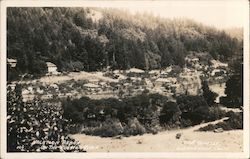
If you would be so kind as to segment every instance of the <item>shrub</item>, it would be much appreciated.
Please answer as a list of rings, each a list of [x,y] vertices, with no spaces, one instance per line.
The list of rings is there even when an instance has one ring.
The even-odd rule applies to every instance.
[[[221,122],[220,122],[215,125],[216,129],[221,128],[224,130],[232,130],[233,129],[230,124],[231,123],[229,123],[225,121]]]
[[[198,124],[205,120],[206,122],[209,118],[209,107],[207,103],[203,97],[201,96],[190,96],[182,95],[177,97],[177,103],[182,113],[181,118],[183,119],[187,119],[191,120],[193,125]]]
[[[225,116],[228,117],[232,116],[235,112],[234,112],[231,110],[227,112],[226,111]]]
[[[215,127],[217,126],[213,124],[208,124],[207,126],[199,128],[199,131],[212,131],[216,129]]]
[[[186,127],[198,124],[204,121],[216,120],[224,116],[224,112],[215,106],[211,107],[210,108],[203,96],[177,96],[177,102],[169,102],[167,97],[157,94],[142,94],[137,96],[118,99],[114,98],[96,100],[85,97],[72,100],[68,99],[62,103],[64,110],[63,117],[71,121],[71,124],[81,125],[86,128],[84,129],[83,133],[102,136],[106,137],[119,135],[123,134],[127,136],[148,133],[156,133],[162,129],[162,126],[171,128]],[[124,131],[118,125],[120,125],[123,124]]]
[[[87,129],[82,132],[88,135],[92,135],[106,137],[111,137],[116,136],[122,134],[124,130],[122,125],[120,121],[116,119],[113,118],[107,119],[105,122],[101,123],[100,127],[87,128]]]
[[[162,111],[161,112],[160,118],[160,122],[163,126],[164,124],[171,125],[173,127],[181,126],[180,125],[181,109],[180,111],[179,106],[174,102],[167,102],[163,107]]]
[[[192,121],[189,119],[181,119],[181,124],[180,124],[182,128],[188,127],[193,125]]]
[[[224,97],[220,97],[219,100],[220,100],[220,104],[221,104],[229,108],[240,108],[242,106],[242,102],[241,101],[241,105],[239,99],[238,98]]]
[[[214,131],[215,129],[222,128],[224,130],[232,130],[232,129],[228,123],[224,121],[222,122],[220,122],[216,124],[209,124],[206,126],[199,129],[199,131]]]
[[[216,124],[210,124],[206,126],[199,129],[199,131],[212,131],[218,128],[222,128],[224,130],[230,130],[239,129],[243,129],[243,114],[242,112],[238,113],[232,113],[231,111],[229,118],[230,119],[225,120],[222,122],[220,122]]]
[[[126,136],[137,135],[141,135],[147,132],[146,131],[146,130],[143,125],[139,122],[137,118],[132,118],[134,119],[130,119],[128,122],[127,126],[125,126],[124,131],[124,135]]]
[[[209,120],[212,120],[210,121],[220,119],[224,117],[225,117],[226,113],[226,112],[216,105],[209,107]]]
[[[243,112],[238,112],[240,113],[235,113],[230,115],[228,120],[227,121],[229,125],[230,125],[232,129],[243,129]]]

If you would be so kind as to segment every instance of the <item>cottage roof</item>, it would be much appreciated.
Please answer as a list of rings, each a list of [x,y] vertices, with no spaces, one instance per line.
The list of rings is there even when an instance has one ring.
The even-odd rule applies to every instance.
[[[169,82],[171,81],[167,78],[159,78],[155,81],[158,82]]]
[[[170,77],[168,78],[159,78],[155,81],[158,82],[176,82],[178,80],[175,78]]]
[[[149,74],[159,74],[161,72],[158,70],[153,70],[149,71]]]
[[[215,68],[220,67],[228,67],[228,64],[227,63],[223,63],[217,60],[211,60],[212,63]]]
[[[18,61],[15,59],[11,59],[7,58],[7,62],[10,63],[16,63]]]
[[[140,69],[134,68],[130,68],[132,69],[128,70],[129,74],[130,72],[135,73],[144,73],[145,71]]]
[[[46,62],[48,68],[49,67],[56,67],[56,65],[50,62]]]
[[[89,83],[82,85],[85,87],[94,88],[98,88],[99,86],[95,84]]]
[[[99,82],[101,80],[94,78],[87,80],[90,82]]]

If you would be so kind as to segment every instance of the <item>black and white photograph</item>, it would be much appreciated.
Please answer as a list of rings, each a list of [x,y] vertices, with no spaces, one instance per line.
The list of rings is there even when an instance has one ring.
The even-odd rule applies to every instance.
[[[249,50],[246,50],[246,31],[249,26],[246,22],[248,2],[243,0],[195,1],[62,1],[45,2],[36,0],[32,6],[29,1],[16,3],[6,0],[1,3],[1,28],[1,152],[5,152],[3,158],[10,154],[20,155],[61,154],[90,154],[101,153],[106,154],[121,153],[123,158],[128,154],[139,153],[143,154],[152,153],[180,153],[190,152],[194,154],[211,153],[238,154],[243,158],[248,156],[249,124],[249,69]]]

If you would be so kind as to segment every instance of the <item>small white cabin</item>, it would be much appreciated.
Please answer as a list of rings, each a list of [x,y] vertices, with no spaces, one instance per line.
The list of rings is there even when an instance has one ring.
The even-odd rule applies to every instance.
[[[145,71],[137,68],[132,68],[130,69],[125,72],[130,73],[140,74],[145,73]]]
[[[7,58],[7,64],[10,64],[10,67],[14,68],[15,66],[16,68],[17,60],[15,59],[11,59]]]
[[[48,70],[48,74],[53,75],[54,74],[58,74],[57,70],[57,66],[54,64],[50,62],[46,62]]]

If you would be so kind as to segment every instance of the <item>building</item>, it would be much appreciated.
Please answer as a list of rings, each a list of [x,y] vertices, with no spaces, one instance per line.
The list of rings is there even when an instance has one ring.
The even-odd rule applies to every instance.
[[[16,67],[17,61],[16,59],[11,59],[7,58],[7,64],[11,65],[9,66],[13,68]]]
[[[169,85],[176,84],[177,83],[177,79],[175,78],[170,77],[168,78],[159,78],[155,81],[155,85],[156,87],[160,87],[164,85],[167,86],[165,85]]]
[[[217,60],[211,60],[212,66],[214,68],[227,68],[228,66],[228,64],[227,63],[223,63]]]
[[[138,74],[143,73],[146,71],[136,68],[132,68],[128,70],[127,73],[140,73]]]
[[[53,75],[58,74],[57,70],[57,66],[54,64],[50,62],[46,62],[46,63],[48,70],[48,75]]]
[[[93,78],[91,79],[89,79],[88,82],[93,84],[98,85],[100,81],[99,79]]]

